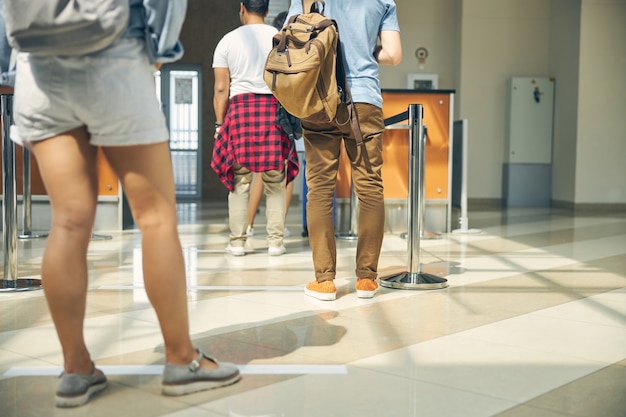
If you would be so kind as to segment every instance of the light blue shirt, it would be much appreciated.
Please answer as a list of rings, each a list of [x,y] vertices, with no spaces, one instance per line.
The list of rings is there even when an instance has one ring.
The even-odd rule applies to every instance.
[[[373,54],[380,31],[386,30],[399,31],[395,4],[393,0],[325,0],[325,8],[324,15],[335,20],[339,28],[340,40],[344,54],[348,84],[351,91],[353,102],[368,103],[382,108],[382,98],[379,80],[379,66]],[[302,13],[302,0],[292,0],[288,15],[289,17]]]
[[[181,58],[184,52],[182,45],[179,40],[179,36],[186,14],[187,0],[130,0],[130,10],[128,27],[122,37],[136,37],[145,38],[147,49],[151,62],[159,62],[164,63],[176,61]],[[14,86],[15,70],[11,57],[12,50],[7,41],[6,34],[4,14],[2,9],[4,1],[0,0],[0,86]]]

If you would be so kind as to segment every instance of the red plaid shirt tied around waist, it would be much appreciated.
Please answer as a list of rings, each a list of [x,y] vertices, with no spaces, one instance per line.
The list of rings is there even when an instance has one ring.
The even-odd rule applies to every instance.
[[[221,128],[214,145],[211,166],[225,186],[230,191],[234,191],[234,175],[233,168],[235,164],[241,165],[253,172],[261,172],[284,169],[287,160],[286,172],[287,182],[293,181],[299,169],[297,152],[293,143],[276,123],[277,100],[271,95],[246,93],[234,96],[231,100]]]

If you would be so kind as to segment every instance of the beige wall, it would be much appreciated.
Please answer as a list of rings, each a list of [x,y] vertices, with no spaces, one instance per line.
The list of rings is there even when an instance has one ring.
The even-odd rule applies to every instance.
[[[561,202],[575,202],[578,111],[579,83],[580,15],[580,0],[553,0],[551,15],[552,24],[551,29],[550,64],[551,74],[556,78],[555,95],[553,168],[552,199]]]
[[[381,87],[386,88],[397,88],[404,89],[407,85],[407,75],[413,73],[435,73],[439,75],[439,89],[454,89],[456,81],[456,64],[457,58],[455,28],[456,11],[455,0],[396,0],[403,50],[403,60],[398,67],[381,67]],[[424,64],[420,65],[414,53],[418,47],[424,47],[428,50],[429,55]]]
[[[476,1],[462,1],[461,54],[459,68],[461,82],[457,87],[459,103],[456,118],[468,119],[469,137],[468,168],[468,198],[491,199],[501,199],[502,173],[506,135],[507,82],[512,76],[529,77],[549,77],[549,47],[550,3],[543,0],[488,0]]]
[[[579,98],[578,105],[576,172],[576,189],[575,202],[580,204],[611,203],[626,203],[626,129],[624,124],[626,117],[626,0],[583,0],[581,17]]]

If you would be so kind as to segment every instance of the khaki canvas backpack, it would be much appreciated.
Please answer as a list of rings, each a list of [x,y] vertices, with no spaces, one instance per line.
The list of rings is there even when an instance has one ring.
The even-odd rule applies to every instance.
[[[351,123],[358,145],[362,144],[362,137],[358,123],[357,115],[353,105],[346,77],[337,23],[333,20],[324,16],[324,0],[312,4],[309,13],[292,16],[282,30],[273,37],[273,48],[269,54],[265,63],[264,80],[282,106],[291,114],[305,121],[318,123],[336,120],[338,108],[342,103],[348,106],[349,120],[338,120],[338,123]],[[307,11],[305,2],[303,0],[303,10]],[[322,5],[320,11],[318,3]]]

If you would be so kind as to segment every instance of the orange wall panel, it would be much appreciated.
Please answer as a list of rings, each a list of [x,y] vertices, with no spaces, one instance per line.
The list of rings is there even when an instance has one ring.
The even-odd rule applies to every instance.
[[[421,104],[423,108],[423,123],[427,130],[425,155],[424,186],[426,199],[449,199],[449,160],[450,116],[450,103],[451,97],[449,92],[423,92],[406,90],[408,91],[383,91],[383,116],[387,118],[407,110],[410,104]],[[406,198],[408,194],[408,131],[398,130],[387,130],[384,139],[384,148],[386,152],[383,156],[384,160],[383,177],[386,198]],[[400,194],[402,188],[406,190],[404,194]],[[389,195],[386,193],[389,186]]]

